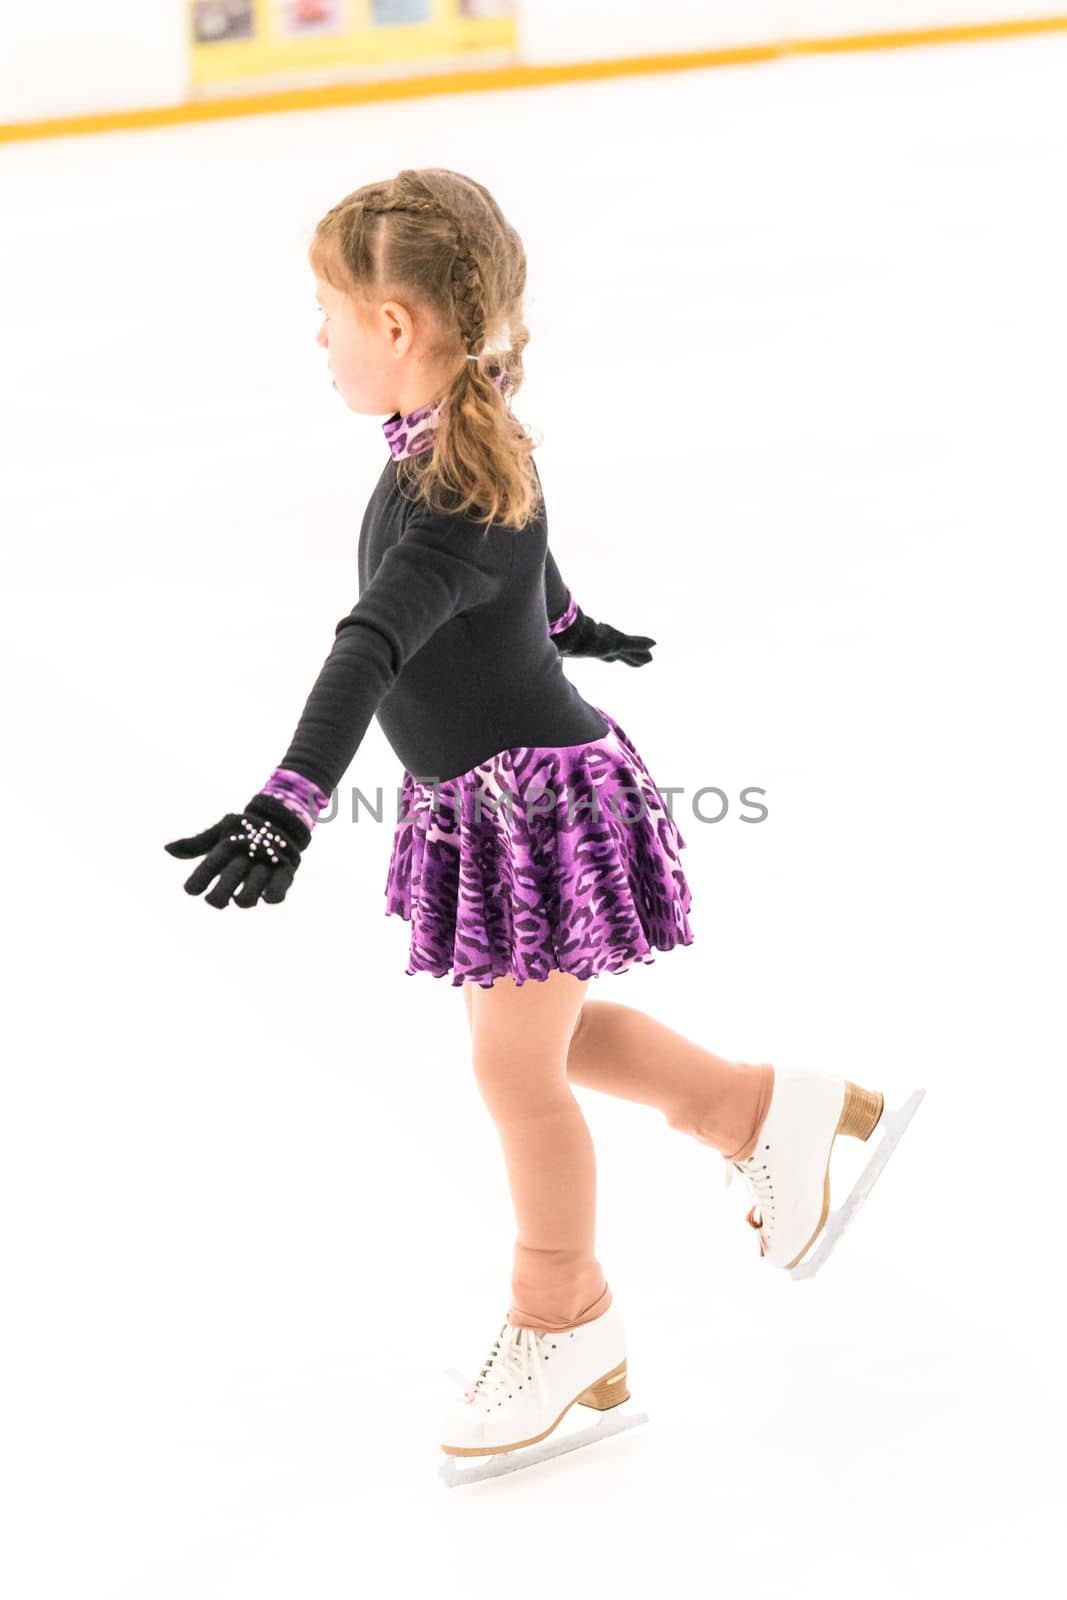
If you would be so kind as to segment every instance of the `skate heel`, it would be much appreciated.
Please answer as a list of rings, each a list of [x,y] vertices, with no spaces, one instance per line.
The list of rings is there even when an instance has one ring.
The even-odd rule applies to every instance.
[[[836,1131],[866,1141],[874,1130],[882,1115],[884,1107],[884,1097],[881,1092],[868,1090],[846,1080],[846,1089],[844,1102]]]
[[[626,1381],[627,1365],[625,1360],[621,1365],[592,1385],[579,1396],[576,1403],[602,1411],[610,1409],[630,1398]]]

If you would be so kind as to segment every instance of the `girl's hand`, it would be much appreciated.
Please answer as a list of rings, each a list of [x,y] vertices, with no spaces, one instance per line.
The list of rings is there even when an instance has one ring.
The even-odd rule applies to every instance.
[[[597,622],[579,609],[578,617],[570,627],[552,637],[561,655],[594,657],[609,662],[622,661],[631,666],[641,666],[651,661],[651,648],[657,642],[649,637],[624,634],[609,624]]]
[[[187,893],[199,896],[217,876],[218,882],[204,900],[215,909],[224,909],[233,895],[233,904],[243,909],[253,907],[260,898],[271,904],[283,901],[311,837],[310,830],[292,810],[274,796],[261,793],[253,797],[243,813],[229,813],[199,834],[169,842],[163,847],[179,860],[207,854],[183,885]]]

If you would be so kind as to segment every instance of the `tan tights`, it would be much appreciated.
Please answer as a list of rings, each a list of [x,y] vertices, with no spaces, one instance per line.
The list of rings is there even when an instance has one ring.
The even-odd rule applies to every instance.
[[[590,982],[556,970],[544,982],[497,979],[491,988],[463,983],[477,1087],[500,1136],[517,1227],[508,1320],[511,1324],[559,1331],[601,1316],[611,1304],[611,1292],[595,1253],[596,1165],[590,1131],[570,1085],[580,1085],[658,1108],[669,1124],[737,1160],[752,1153],[772,1095],[773,1066],[722,1059],[640,1011],[613,1002],[584,998]]]

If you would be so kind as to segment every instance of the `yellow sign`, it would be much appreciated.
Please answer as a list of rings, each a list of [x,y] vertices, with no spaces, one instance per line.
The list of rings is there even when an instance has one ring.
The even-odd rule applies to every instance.
[[[514,0],[189,0],[190,90],[218,90],[253,81],[258,85],[292,86],[398,76],[397,67],[439,68],[443,71],[509,62],[517,58],[517,25]]]

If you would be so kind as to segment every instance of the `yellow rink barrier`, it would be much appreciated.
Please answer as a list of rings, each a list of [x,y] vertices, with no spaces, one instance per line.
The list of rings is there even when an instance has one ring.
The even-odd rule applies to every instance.
[[[794,39],[754,45],[561,63],[497,66],[231,95],[161,106],[0,124],[0,144],[229,118],[443,95],[593,81],[600,79],[779,61],[791,57],[974,42],[1067,31],[1067,15],[807,39]]]
[[[273,0],[246,0],[249,31],[214,39],[197,37],[195,0],[186,0],[191,37],[189,55],[191,96],[207,89],[220,96],[250,92],[258,86],[260,92],[311,86],[301,75],[313,71],[318,84],[395,78],[397,67],[441,72],[454,63],[506,66],[516,64],[519,39],[515,0],[504,0],[503,6],[484,15],[469,12],[456,0],[394,0],[375,6],[372,0],[304,0],[304,18],[299,20],[300,6]]]

